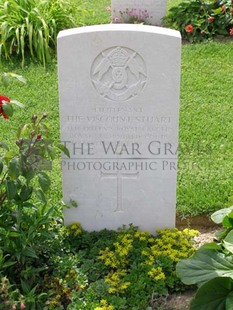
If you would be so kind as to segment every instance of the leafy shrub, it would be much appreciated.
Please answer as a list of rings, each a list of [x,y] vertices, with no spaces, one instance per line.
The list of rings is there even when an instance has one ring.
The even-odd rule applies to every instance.
[[[222,35],[226,36],[233,35],[233,8],[232,1],[226,0],[193,0],[187,1],[181,3],[177,6],[170,9],[168,14],[165,20],[168,27],[174,28],[180,31],[183,39],[185,39],[191,42],[198,42],[212,38],[218,35]]]
[[[233,302],[233,224],[233,207],[220,210],[214,213],[211,218],[217,224],[222,223],[223,229],[216,236],[216,242],[208,243],[204,245],[190,258],[186,260],[181,260],[177,265],[177,274],[186,285],[198,284],[199,288],[194,299],[192,300],[190,308],[192,310],[218,309],[220,310],[231,309]]]
[[[77,26],[81,24],[81,16],[85,11],[79,9],[77,2],[70,0],[56,0],[52,1],[42,0],[9,0],[0,2],[0,57],[10,58],[15,54],[22,58],[22,66],[24,63],[25,53],[29,52],[31,57],[38,60],[45,65],[54,56],[55,52],[57,35],[60,30]]]
[[[40,117],[33,115],[30,123],[20,126],[17,132],[16,148],[9,148],[5,142],[0,141],[0,263],[0,309],[29,309],[40,309],[45,303],[49,296],[44,287],[44,276],[49,273],[53,275],[54,265],[50,258],[54,255],[63,255],[63,240],[60,209],[49,205],[46,198],[46,194],[50,186],[50,178],[45,168],[55,157],[56,150],[66,151],[63,146],[54,143],[50,138],[49,127],[45,122],[48,114],[44,114]],[[0,121],[9,120],[14,112],[12,104],[16,102],[4,96],[0,96]],[[9,77],[15,77],[19,80],[25,82],[21,76],[5,73],[2,78],[6,85],[9,81]]]
[[[43,282],[43,275],[48,269],[52,269],[50,265],[50,256],[55,253],[61,248],[61,235],[59,232],[60,228],[58,222],[61,221],[61,215],[55,207],[47,205],[46,193],[50,186],[50,180],[48,175],[43,169],[43,165],[49,161],[49,159],[54,159],[54,154],[55,150],[50,139],[48,141],[49,133],[48,127],[44,122],[47,115],[43,114],[41,118],[33,115],[30,123],[20,127],[18,131],[18,139],[16,142],[18,148],[18,152],[9,149],[5,143],[0,143],[1,150],[0,155],[0,204],[1,208],[0,225],[0,234],[1,262],[0,275],[9,281],[11,289],[8,296],[16,295],[12,293],[20,288],[20,292],[24,297],[27,304],[33,309],[45,301],[47,294],[42,292]],[[7,109],[3,106],[2,117],[7,118],[12,115],[10,100],[6,101],[4,96],[4,103],[7,102]]]

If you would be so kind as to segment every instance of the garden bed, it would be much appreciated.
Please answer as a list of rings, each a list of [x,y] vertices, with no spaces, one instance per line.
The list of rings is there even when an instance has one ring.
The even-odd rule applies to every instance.
[[[204,244],[208,242],[212,242],[216,233],[221,227],[212,222],[207,215],[202,215],[191,218],[187,219],[182,219],[178,217],[176,222],[179,229],[182,229],[186,227],[191,225],[191,228],[198,229],[200,234],[194,238],[197,248],[201,247]],[[191,289],[181,293],[177,293],[169,295],[162,302],[162,309],[167,310],[188,310],[190,306],[190,303],[196,292],[196,289]]]

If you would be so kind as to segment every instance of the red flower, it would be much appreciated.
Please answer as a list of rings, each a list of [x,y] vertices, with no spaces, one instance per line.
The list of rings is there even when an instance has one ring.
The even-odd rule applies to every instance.
[[[10,99],[7,97],[0,95],[0,117],[2,114],[5,119],[9,119],[8,115],[4,113],[2,105],[3,105],[3,101],[10,102]]]
[[[41,134],[37,134],[37,140],[41,140],[41,136],[42,138]]]
[[[233,36],[233,28],[230,28],[229,31],[230,36]]]
[[[209,15],[208,20],[210,23],[214,21],[216,19],[212,16],[210,16]]]
[[[193,31],[193,26],[190,24],[188,24],[185,29],[187,33],[192,33]]]

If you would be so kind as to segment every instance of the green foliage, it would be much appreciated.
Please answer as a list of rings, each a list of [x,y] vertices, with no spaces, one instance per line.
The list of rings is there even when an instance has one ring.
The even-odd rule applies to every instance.
[[[194,299],[192,300],[190,309],[195,310],[223,310],[232,308],[233,300],[233,282],[232,278],[215,278],[205,283],[198,291]]]
[[[19,151],[13,151],[4,144],[1,144],[0,159],[1,172],[0,177],[0,204],[1,208],[0,223],[0,247],[2,251],[2,267],[0,270],[0,274],[7,279],[12,287],[13,293],[20,285],[21,291],[27,304],[32,309],[44,302],[46,293],[41,292],[41,287],[43,283],[43,275],[49,268],[49,257],[54,253],[58,254],[58,249],[60,248],[61,238],[59,234],[59,226],[57,223],[61,216],[55,207],[47,205],[46,192],[50,186],[50,180],[48,175],[42,170],[45,164],[54,159],[54,148],[51,140],[49,140],[49,130],[44,121],[48,114],[44,114],[39,118],[35,115],[32,116],[31,122],[20,127],[17,134],[18,138],[16,142]]]
[[[10,283],[8,278],[6,277],[2,277],[0,273],[0,289],[1,287],[0,296],[0,309],[6,310],[11,309],[16,309],[16,307],[20,308],[21,309],[25,309],[25,301],[24,296],[20,294],[19,290],[17,288],[13,289],[12,290],[12,286]]]
[[[211,243],[203,245],[191,258],[178,262],[176,270],[177,271],[177,275],[186,285],[197,284],[199,288],[195,297],[191,304],[191,310],[202,309],[217,309],[221,310],[228,309],[227,305],[232,305],[233,297],[233,263],[232,259],[233,251],[233,206],[216,212],[212,216],[212,220],[219,224],[221,222],[224,229],[216,235],[216,243]]]
[[[84,304],[89,303],[89,309],[97,310],[106,309],[145,309],[150,306],[157,310],[159,303],[159,296],[165,295],[169,292],[179,291],[185,288],[178,280],[174,272],[176,263],[180,258],[187,257],[195,251],[192,245],[192,238],[198,232],[191,230],[178,231],[177,229],[171,230],[168,229],[159,231],[157,236],[153,236],[148,232],[141,232],[131,224],[129,228],[123,227],[118,232],[105,230],[98,232],[88,233],[82,230],[79,224],[75,223],[67,228],[68,234],[66,239],[71,246],[72,250],[78,252],[80,256],[80,270],[87,275],[88,285],[82,294]],[[93,304],[90,304],[89,295],[91,293]],[[79,304],[80,309],[88,309]]]
[[[170,9],[168,14],[166,18],[165,18],[167,26],[174,28],[180,31],[183,39],[185,39],[191,42],[198,42],[206,40],[214,37],[217,35],[222,35],[226,36],[233,35],[233,8],[232,1],[226,0],[193,0],[187,1],[181,3],[177,6]]]
[[[22,60],[22,65],[24,65],[25,55],[28,51],[31,57],[38,60],[44,65],[51,60],[55,53],[57,35],[59,31],[67,28],[71,28],[82,24],[81,17],[85,12],[84,10],[80,10],[78,4],[73,0],[66,1],[62,0],[49,1],[43,0],[9,0],[0,2],[0,57],[10,58],[15,54],[19,56]]]

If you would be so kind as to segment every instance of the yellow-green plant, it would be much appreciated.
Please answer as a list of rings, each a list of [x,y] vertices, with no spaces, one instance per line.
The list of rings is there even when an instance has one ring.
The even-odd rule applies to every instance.
[[[193,230],[185,229],[182,231],[175,229],[170,230],[168,229],[158,231],[156,237],[148,232],[139,232],[136,227],[131,226],[130,229],[123,228],[117,236],[117,240],[113,244],[100,251],[99,258],[109,270],[104,279],[107,286],[108,293],[106,298],[108,302],[119,309],[121,309],[119,298],[122,298],[122,305],[136,309],[142,309],[150,304],[150,299],[153,295],[158,296],[174,291],[182,289],[181,283],[176,276],[175,271],[176,263],[182,258],[186,258],[193,254],[195,250],[192,244],[193,237],[199,232]],[[123,302],[124,296],[128,296],[125,303]],[[119,303],[117,307],[116,297]]]

